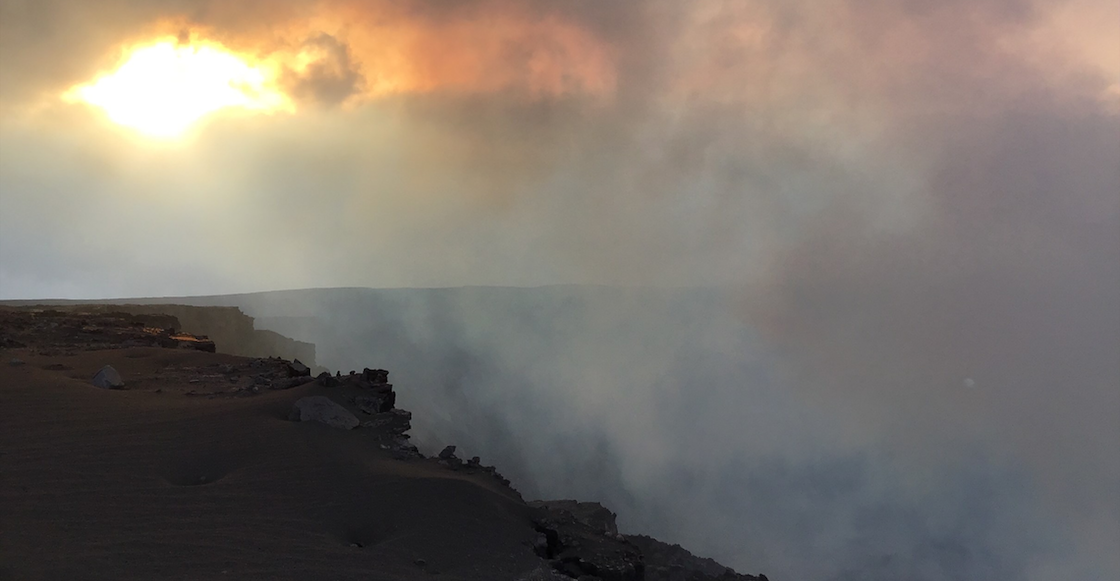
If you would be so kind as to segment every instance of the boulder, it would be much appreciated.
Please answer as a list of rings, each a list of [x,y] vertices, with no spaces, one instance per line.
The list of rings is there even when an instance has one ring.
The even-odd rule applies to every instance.
[[[395,393],[391,391],[386,392],[376,393],[372,396],[358,396],[354,398],[354,403],[360,411],[366,414],[371,414],[385,413],[393,410],[395,403]]]
[[[444,448],[438,455],[439,459],[448,460],[455,459],[456,446],[450,445]]]
[[[324,387],[335,387],[340,385],[341,383],[337,377],[331,375],[326,370],[317,376],[316,381],[317,384]]]
[[[310,376],[311,372],[310,368],[297,359],[288,364],[289,375],[293,377]]]
[[[93,377],[92,382],[94,386],[105,389],[121,389],[126,385],[118,371],[110,365],[106,365]]]
[[[348,430],[359,426],[359,420],[354,415],[341,405],[324,396],[308,396],[296,401],[289,415],[289,419],[296,421],[316,421],[334,427]]]
[[[364,368],[361,379],[374,385],[382,385],[388,383],[388,371],[381,369],[374,369]]]

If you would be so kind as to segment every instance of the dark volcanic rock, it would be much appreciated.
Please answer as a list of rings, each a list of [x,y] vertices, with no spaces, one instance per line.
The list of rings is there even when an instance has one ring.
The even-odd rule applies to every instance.
[[[341,385],[341,382],[335,376],[331,376],[329,372],[324,371],[318,375],[315,381],[318,385],[326,387],[335,387]]]
[[[298,376],[296,377],[284,378],[273,381],[270,386],[273,389],[281,390],[290,389],[315,381],[309,376]]]
[[[375,429],[387,434],[398,435],[402,435],[411,429],[410,421],[412,416],[410,412],[398,409],[395,409],[388,412],[374,414],[371,420],[361,422],[362,427]]]
[[[293,377],[299,377],[310,376],[311,372],[310,368],[302,363],[297,358],[288,364],[288,368],[289,374]]]
[[[124,388],[125,384],[118,371],[110,365],[106,365],[93,377],[92,382],[94,386],[105,389],[120,389]]]
[[[296,401],[288,418],[294,421],[316,421],[330,426],[348,430],[357,427],[359,423],[358,419],[344,407],[324,396],[308,396]]]
[[[600,531],[611,537],[618,537],[618,532],[616,522],[617,515],[598,502],[581,502],[573,500],[552,500],[548,501],[531,501],[530,506],[541,508],[558,513],[563,513],[592,528]]]
[[[643,554],[647,581],[767,581],[765,575],[757,576],[740,574],[712,559],[698,557],[678,545],[665,543],[644,535],[626,535],[626,539],[638,547]]]
[[[374,395],[358,396],[354,397],[353,401],[360,411],[366,414],[377,414],[389,412],[394,408],[395,402],[395,392],[388,391],[372,394]]]
[[[538,542],[537,551],[540,556],[547,559],[556,570],[572,578],[587,576],[605,581],[641,581],[645,580],[642,554],[637,547],[617,534],[609,535],[602,530],[582,522],[571,512],[550,510],[546,505],[538,505],[534,523],[537,529],[544,537],[544,543]]]
[[[362,373],[362,380],[374,385],[383,385],[388,383],[388,371],[381,369],[373,369],[365,368]]]

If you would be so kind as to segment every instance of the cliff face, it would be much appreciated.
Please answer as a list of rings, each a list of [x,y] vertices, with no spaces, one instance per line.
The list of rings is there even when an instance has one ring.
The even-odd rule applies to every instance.
[[[181,305],[113,305],[112,310],[138,315],[164,314],[175,317],[181,326],[180,330],[195,335],[204,335],[214,342],[218,352],[247,357],[278,357],[289,360],[299,360],[312,368],[316,367],[315,344],[295,340],[271,331],[255,329],[254,320],[236,307],[201,307]]]
[[[299,360],[317,372],[324,371],[316,364],[316,347],[313,343],[298,341],[272,331],[256,329],[254,318],[247,315],[237,306],[194,306],[179,304],[160,304],[156,302],[139,302],[115,303],[107,301],[47,300],[42,301],[24,300],[0,301],[0,305],[15,308],[37,306],[64,312],[99,313],[115,312],[147,317],[170,316],[177,320],[178,330],[194,335],[206,336],[215,343],[218,353],[248,357],[277,357],[290,360]],[[166,323],[157,326],[167,327]]]

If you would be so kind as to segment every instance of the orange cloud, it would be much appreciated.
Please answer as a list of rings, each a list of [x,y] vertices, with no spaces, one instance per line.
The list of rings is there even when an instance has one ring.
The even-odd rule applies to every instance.
[[[555,14],[519,9],[517,4],[486,2],[456,12],[452,18],[440,13],[452,8],[421,9],[393,4],[352,3],[321,4],[313,13],[282,11],[284,21],[272,21],[268,26],[204,27],[178,20],[163,21],[155,26],[159,31],[187,27],[205,37],[216,38],[231,47],[279,63],[297,75],[307,70],[328,71],[335,82],[335,99],[340,89],[351,89],[348,99],[358,101],[392,94],[441,92],[486,93],[509,91],[531,98],[567,95],[611,97],[617,82],[615,55],[610,44],[577,23]]]

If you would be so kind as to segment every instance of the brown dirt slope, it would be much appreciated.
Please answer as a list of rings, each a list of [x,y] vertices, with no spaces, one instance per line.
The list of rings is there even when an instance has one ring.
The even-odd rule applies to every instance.
[[[311,394],[339,398],[340,391],[310,383],[288,390],[237,391],[236,396],[205,389],[211,369],[245,366],[243,358],[194,350],[147,347],[89,350],[14,346],[0,351],[0,579],[514,579],[542,564],[532,549],[535,533],[529,510],[515,493],[487,474],[452,471],[430,459],[402,460],[392,458],[369,429],[345,431],[310,422],[286,421],[294,400]],[[103,365],[112,365],[127,382],[124,391],[93,387],[90,380]]]

